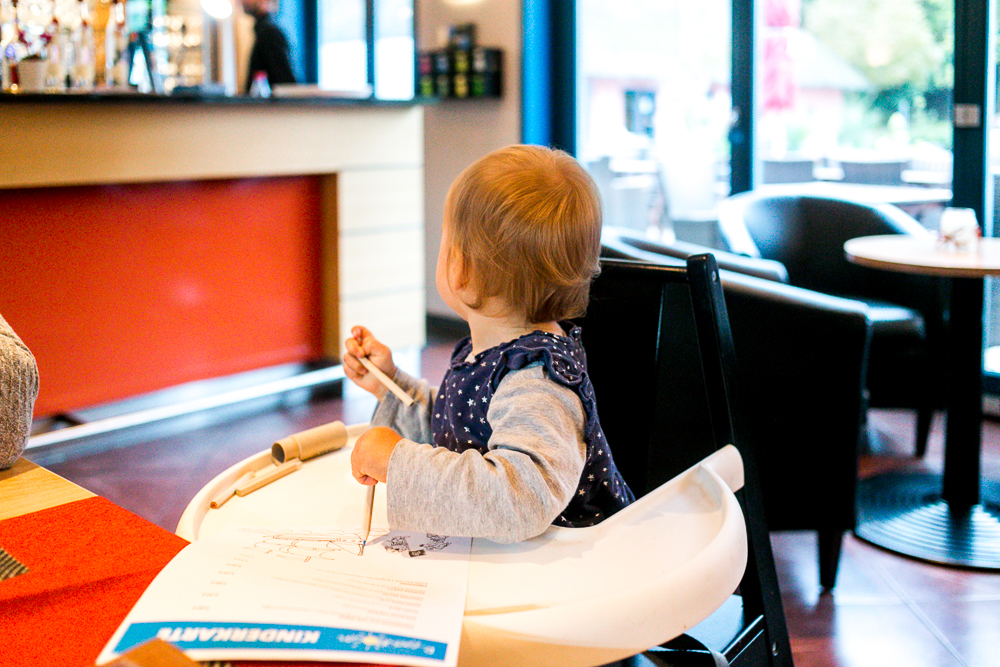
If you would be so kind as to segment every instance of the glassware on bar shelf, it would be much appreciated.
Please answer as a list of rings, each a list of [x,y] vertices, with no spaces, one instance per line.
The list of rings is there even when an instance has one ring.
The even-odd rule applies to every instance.
[[[66,73],[64,60],[67,54],[68,41],[63,28],[54,10],[49,23],[44,29],[41,38],[44,49],[45,70],[44,79],[44,88],[49,91],[56,91],[66,89]]]
[[[9,20],[8,37],[3,47],[4,59],[4,89],[14,92],[21,89],[18,67],[21,60],[35,53],[30,33],[22,20],[22,14],[19,7],[18,0],[11,0],[8,11]]]
[[[73,32],[79,20],[78,4],[77,0],[52,0],[52,18],[43,35],[46,45],[47,70],[46,75],[46,90],[53,92],[62,92],[71,86],[72,70],[75,54],[72,40]]]
[[[94,89],[96,76],[95,65],[96,48],[93,24],[88,0],[77,0],[77,20],[74,24],[71,34],[71,44],[72,56],[70,68],[70,85],[75,90],[90,90]]]
[[[110,89],[123,90],[128,88],[130,64],[129,59],[129,39],[125,19],[125,9],[123,0],[113,0],[109,13],[105,31],[105,86]]]
[[[162,17],[164,30],[162,38],[165,44],[166,58],[164,65],[164,87],[168,92],[178,87],[194,87],[203,83],[204,66],[202,62],[201,13],[188,15],[166,15]]]
[[[15,4],[18,22],[23,33],[23,41],[27,45],[30,55],[44,56],[44,49],[45,45],[43,36],[52,19],[54,5],[52,0],[18,0]]]
[[[9,62],[8,51],[9,45],[13,56],[13,47],[11,43],[17,33],[14,24],[15,12],[9,0],[0,0],[0,91],[10,91],[12,83],[12,71],[13,63]]]

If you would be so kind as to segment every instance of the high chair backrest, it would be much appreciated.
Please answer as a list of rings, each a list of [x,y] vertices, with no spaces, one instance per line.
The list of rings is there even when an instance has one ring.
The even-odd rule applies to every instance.
[[[588,312],[581,322],[601,423],[619,469],[637,496],[643,495],[725,445],[734,443],[743,457],[746,482],[738,496],[747,523],[749,554],[747,569],[741,586],[742,626],[734,637],[713,638],[719,645],[711,646],[734,664],[793,665],[752,451],[741,436],[735,381],[735,355],[715,257],[707,254],[690,258],[684,268],[621,260],[603,259],[601,274],[594,280]]]

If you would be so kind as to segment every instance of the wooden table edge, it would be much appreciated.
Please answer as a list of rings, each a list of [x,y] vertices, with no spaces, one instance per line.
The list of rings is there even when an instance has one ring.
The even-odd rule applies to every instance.
[[[75,501],[96,496],[97,495],[26,459],[21,456],[10,469],[0,470],[0,520],[9,519]]]
[[[983,278],[988,275],[994,275],[1000,271],[996,270],[989,270],[977,267],[942,266],[931,264],[918,264],[886,259],[876,259],[855,254],[850,248],[854,241],[866,239],[892,238],[896,235],[880,235],[848,240],[844,245],[844,253],[850,263],[872,268],[913,274],[928,275],[951,278]]]

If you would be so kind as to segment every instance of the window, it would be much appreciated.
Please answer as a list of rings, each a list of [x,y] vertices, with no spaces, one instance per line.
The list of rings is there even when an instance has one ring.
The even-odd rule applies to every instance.
[[[951,102],[953,74],[953,4],[937,0],[766,0],[758,13],[760,46],[757,142],[762,161],[758,180],[760,184],[819,181],[853,184],[918,187],[941,193],[938,201],[924,191],[931,203],[908,206],[905,210],[933,229],[950,195],[952,164]]]
[[[361,90],[368,86],[369,77],[368,66],[368,46],[366,36],[366,0],[320,0],[319,53],[319,84],[321,88],[335,90]]]
[[[1000,394],[1000,276],[990,276],[985,279],[984,304],[985,317],[984,340],[984,365],[986,376],[985,385],[992,394]],[[987,121],[988,154],[986,178],[992,181],[992,199],[986,199],[986,206],[992,209],[990,219],[979,220],[985,235],[1000,237],[1000,179],[1000,119],[997,115],[994,102],[993,114]],[[994,404],[990,409],[995,415],[999,409]],[[995,41],[999,37],[994,35]]]
[[[413,98],[415,88],[415,72],[414,15],[413,0],[376,0],[375,5],[375,97],[381,99],[405,100]]]
[[[578,46],[577,85],[578,156],[594,177],[605,203],[605,224],[635,228],[656,236],[673,237],[675,222],[711,219],[717,201],[728,193],[729,159],[727,135],[730,123],[730,0],[708,0],[696,4],[679,0],[579,0],[577,7]]]
[[[319,0],[318,78],[320,86],[325,89],[355,91],[371,88],[376,99],[406,100],[414,98],[414,0]]]

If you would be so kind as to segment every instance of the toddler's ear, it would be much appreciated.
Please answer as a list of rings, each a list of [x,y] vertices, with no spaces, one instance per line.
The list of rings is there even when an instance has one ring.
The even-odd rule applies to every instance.
[[[472,281],[466,267],[464,259],[457,247],[453,246],[449,252],[448,265],[448,275],[449,287],[465,301],[466,292],[470,291]]]

